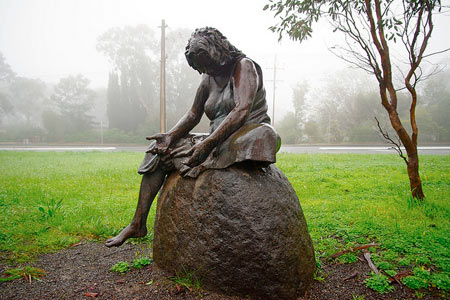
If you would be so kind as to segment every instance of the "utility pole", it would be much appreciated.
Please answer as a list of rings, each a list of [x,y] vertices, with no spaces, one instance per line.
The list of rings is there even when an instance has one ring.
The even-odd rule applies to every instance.
[[[166,86],[165,75],[165,64],[166,60],[165,51],[165,28],[167,27],[165,23],[165,20],[163,18],[161,25],[161,59],[160,82],[160,132],[165,134],[166,130],[166,89],[165,84]]]
[[[100,134],[101,144],[102,146],[104,142],[103,137],[103,121],[100,121]]]
[[[277,57],[275,54],[274,60],[274,64],[273,68],[267,68],[269,69],[273,69],[273,80],[267,80],[269,81],[273,81],[273,95],[272,120],[271,124],[274,128],[275,126],[275,106],[276,92],[276,88],[277,78],[276,80],[277,69],[281,69],[279,68],[277,68]],[[279,79],[278,81],[280,81]]]
[[[331,110],[329,106],[328,115],[328,140],[327,138],[328,145],[330,145],[331,129]]]
[[[276,86],[276,72],[277,68],[276,63],[276,54],[274,59],[273,76],[273,103],[272,120],[272,126],[275,127],[275,104]]]

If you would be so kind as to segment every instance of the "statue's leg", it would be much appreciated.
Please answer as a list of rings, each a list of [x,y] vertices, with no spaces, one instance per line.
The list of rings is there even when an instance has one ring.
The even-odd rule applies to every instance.
[[[141,183],[138,203],[135,214],[130,224],[116,236],[107,240],[105,244],[107,247],[118,246],[122,245],[128,238],[135,237],[144,237],[147,233],[146,224],[149,210],[154,199],[162,185],[166,176],[166,172],[159,167],[154,172],[150,173],[144,174]]]

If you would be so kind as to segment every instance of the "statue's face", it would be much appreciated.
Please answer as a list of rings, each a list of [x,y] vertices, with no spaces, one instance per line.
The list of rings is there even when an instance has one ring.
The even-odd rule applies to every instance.
[[[205,40],[201,38],[192,38],[189,43],[189,50],[187,50],[185,54],[187,58],[191,63],[192,67],[201,73],[205,73],[214,76],[220,74],[220,66],[217,62],[214,56],[215,50],[213,46],[208,46]]]

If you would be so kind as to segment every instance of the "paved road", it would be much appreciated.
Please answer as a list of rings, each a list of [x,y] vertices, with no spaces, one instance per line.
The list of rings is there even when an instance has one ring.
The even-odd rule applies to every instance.
[[[280,150],[281,152],[294,153],[347,153],[370,154],[396,154],[397,152],[389,146],[283,146]],[[450,155],[450,146],[426,146],[422,147],[418,147],[419,154],[446,155]],[[403,148],[403,152],[406,153],[406,152]]]
[[[347,153],[370,154],[395,154],[396,152],[388,146],[309,146],[305,145],[297,146],[289,146],[282,146],[280,152],[293,153]],[[106,152],[117,151],[122,151],[145,152],[146,146],[75,146],[5,146],[0,146],[0,151],[56,151],[60,152],[65,151],[102,151]],[[423,147],[418,147],[419,151],[419,154],[444,155],[450,155],[450,146],[425,146]]]

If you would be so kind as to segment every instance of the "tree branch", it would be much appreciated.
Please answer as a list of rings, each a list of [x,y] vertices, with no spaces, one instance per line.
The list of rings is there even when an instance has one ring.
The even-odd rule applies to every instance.
[[[395,145],[390,148],[393,149],[394,149],[405,162],[408,166],[408,161],[406,157],[404,156],[400,145],[401,143],[400,141],[396,142],[390,137],[388,132],[383,130],[378,119],[375,116],[376,123],[377,121],[377,126],[384,139],[386,139],[390,144]]]
[[[450,50],[450,48],[445,49],[440,51],[435,52],[422,56],[422,58],[426,58],[434,55],[440,54],[446,52]]]

